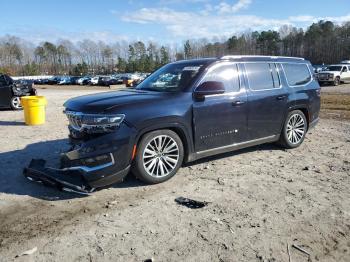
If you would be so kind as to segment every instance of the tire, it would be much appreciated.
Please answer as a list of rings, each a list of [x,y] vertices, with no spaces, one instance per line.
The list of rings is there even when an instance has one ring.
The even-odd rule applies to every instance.
[[[132,167],[132,173],[139,179],[149,184],[156,184],[168,180],[175,175],[182,164],[184,156],[184,151],[183,144],[179,136],[174,132],[170,130],[156,130],[158,131],[153,131],[144,135],[138,145],[136,155]],[[158,144],[162,145],[160,148]]]
[[[21,102],[20,101],[20,97],[16,96],[13,96],[10,101],[10,103],[11,109],[16,110],[22,110]]]
[[[340,78],[338,77],[336,77],[333,83],[334,86],[336,86],[340,85]]]
[[[290,149],[299,147],[302,143],[303,142],[308,129],[308,125],[307,120],[303,112],[299,110],[295,110],[290,112],[289,112],[285,121],[281,134],[279,143],[284,147]]]

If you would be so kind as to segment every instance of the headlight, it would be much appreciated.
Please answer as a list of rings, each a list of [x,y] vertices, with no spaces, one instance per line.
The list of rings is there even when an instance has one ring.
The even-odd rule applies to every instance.
[[[329,78],[333,78],[334,76],[334,74],[329,74],[328,76]]]
[[[79,131],[84,131],[88,133],[100,133],[111,132],[115,130],[121,124],[124,119],[125,115],[121,114],[112,115],[104,114],[85,114],[80,112],[67,111],[63,112],[67,115],[70,125],[74,130]]]

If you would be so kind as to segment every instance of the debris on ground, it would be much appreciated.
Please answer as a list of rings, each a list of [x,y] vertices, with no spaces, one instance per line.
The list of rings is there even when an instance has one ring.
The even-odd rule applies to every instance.
[[[208,202],[203,201],[199,201],[183,197],[179,197],[175,199],[175,202],[179,204],[187,207],[193,209],[197,209],[202,208],[208,205]]]
[[[288,258],[288,262],[291,262],[291,258],[289,245],[287,242],[287,248]]]
[[[216,222],[218,224],[223,225],[223,222],[219,219],[221,218],[214,218],[210,219],[214,222]]]
[[[221,185],[225,185],[225,184],[220,177],[219,179],[218,177],[217,182],[220,186]]]
[[[305,254],[309,256],[309,261],[310,259],[310,253],[307,252],[307,251],[300,247],[294,244],[293,243],[292,247]]]
[[[16,259],[18,257],[29,255],[31,255],[37,251],[37,247],[33,247],[35,248],[25,251],[22,253],[18,255],[16,255]]]

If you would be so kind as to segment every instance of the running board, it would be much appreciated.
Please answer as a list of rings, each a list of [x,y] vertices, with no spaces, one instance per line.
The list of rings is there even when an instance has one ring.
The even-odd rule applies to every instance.
[[[62,191],[72,192],[84,195],[88,195],[95,190],[89,186],[86,180],[83,175],[84,171],[80,170],[72,170],[58,169],[47,167],[45,167],[46,161],[42,159],[32,159],[29,166],[23,170],[23,175],[31,181],[40,183],[44,185],[56,188]]]

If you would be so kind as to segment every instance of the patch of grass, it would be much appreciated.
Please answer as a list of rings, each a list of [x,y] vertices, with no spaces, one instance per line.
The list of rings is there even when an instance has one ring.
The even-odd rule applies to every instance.
[[[348,94],[340,94],[322,93],[321,98],[321,117],[331,118],[350,119],[350,95]]]

